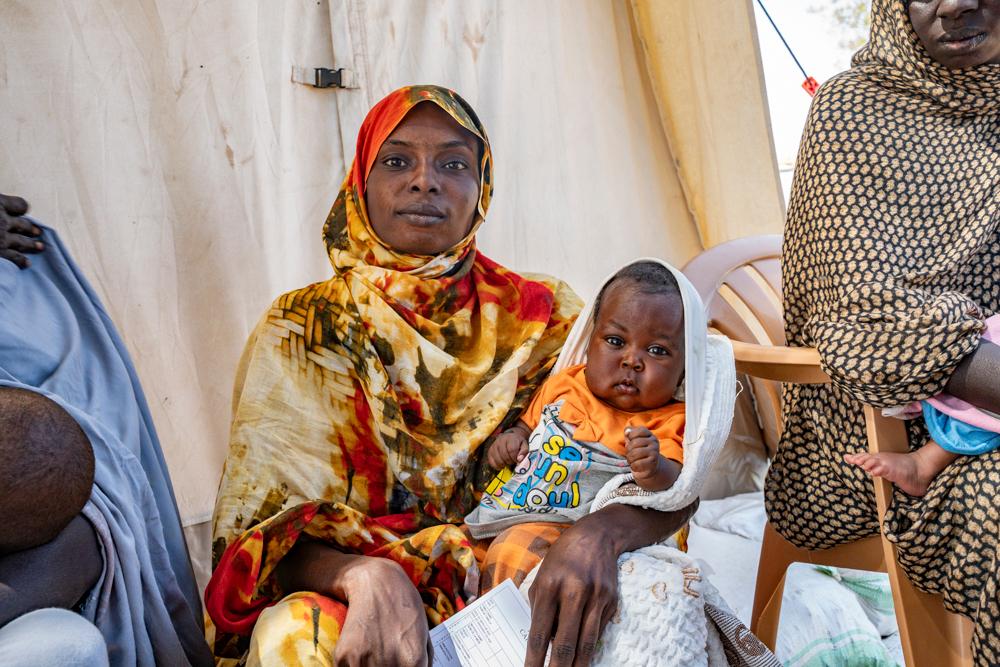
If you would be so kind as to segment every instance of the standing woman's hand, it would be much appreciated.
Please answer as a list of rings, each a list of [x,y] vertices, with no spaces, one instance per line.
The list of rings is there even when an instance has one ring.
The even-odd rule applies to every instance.
[[[662,512],[618,504],[610,505],[581,519],[567,529],[552,546],[542,561],[529,593],[532,615],[525,666],[542,667],[548,647],[551,643],[550,667],[576,667],[589,665],[605,626],[616,610],[618,601],[618,555],[653,544],[673,534],[691,518],[698,506],[697,502],[686,508],[675,512]]]
[[[30,266],[30,261],[24,253],[37,253],[44,249],[44,245],[38,240],[41,230],[23,217],[27,212],[29,207],[27,202],[19,197],[0,194],[0,259],[9,260],[22,269]]]

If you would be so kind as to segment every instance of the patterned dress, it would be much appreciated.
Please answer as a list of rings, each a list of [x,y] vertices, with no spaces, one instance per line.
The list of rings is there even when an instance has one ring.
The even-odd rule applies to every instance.
[[[431,85],[398,89],[372,109],[360,129],[355,161],[326,222],[324,236],[335,274],[330,279],[278,297],[247,344],[237,381],[231,441],[214,515],[214,573],[206,592],[206,608],[214,623],[216,656],[233,661],[328,664],[346,611],[343,604],[315,592],[284,592],[273,575],[278,562],[303,538],[324,541],[343,551],[397,560],[422,595],[431,625],[453,614],[479,585],[476,547],[458,527],[486,482],[482,446],[494,432],[512,423],[551,368],[581,305],[568,286],[549,278],[528,279],[505,269],[476,251],[475,233],[485,216],[492,193],[492,157],[484,129],[468,104],[454,93]],[[470,233],[454,247],[434,257],[401,254],[384,244],[374,232],[366,212],[364,184],[382,144],[416,104],[434,103],[480,140],[480,201]],[[527,569],[539,559],[525,549]]]
[[[985,318],[1000,310],[1000,65],[987,65],[960,71],[948,70],[928,57],[910,24],[904,0],[874,0],[871,42],[855,56],[852,68],[824,84],[813,102],[798,159],[783,248],[784,299],[788,344],[817,347],[833,384],[787,387],[784,400],[785,426],[780,447],[767,478],[766,497],[770,520],[792,543],[809,548],[826,548],[878,532],[873,483],[864,471],[843,461],[843,454],[867,450],[862,403],[893,407],[940,393],[954,368],[977,347]],[[902,566],[919,588],[943,596],[946,607],[975,620],[973,651],[978,665],[1000,665],[1000,608],[997,549],[1000,490],[1000,452],[956,460],[935,480],[924,498],[913,498],[897,491],[884,523],[885,534],[898,546]],[[921,419],[909,424],[910,447],[921,447],[928,438]]]

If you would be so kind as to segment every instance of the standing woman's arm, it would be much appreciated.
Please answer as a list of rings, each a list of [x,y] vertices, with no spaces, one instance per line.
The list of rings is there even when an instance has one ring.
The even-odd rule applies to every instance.
[[[996,413],[1000,413],[1000,346],[982,339],[977,348],[956,367],[945,387],[947,392],[977,407]]]

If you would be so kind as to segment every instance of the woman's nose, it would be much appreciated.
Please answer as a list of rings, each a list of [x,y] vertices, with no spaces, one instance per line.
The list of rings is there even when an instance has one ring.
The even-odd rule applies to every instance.
[[[412,174],[410,188],[411,192],[439,192],[440,188],[437,172],[433,165],[421,160],[417,162]]]

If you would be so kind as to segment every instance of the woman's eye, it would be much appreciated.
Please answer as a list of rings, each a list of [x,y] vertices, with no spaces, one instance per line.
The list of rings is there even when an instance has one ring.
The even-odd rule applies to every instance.
[[[669,351],[665,348],[661,346],[655,345],[648,348],[649,353],[654,356],[669,356]]]
[[[463,170],[468,169],[468,165],[464,161],[458,160],[453,160],[444,164],[444,168],[451,170]]]
[[[383,160],[383,164],[387,167],[392,168],[400,168],[405,166],[405,162],[402,158],[396,157],[388,157]]]
[[[605,341],[610,345],[614,347],[619,347],[623,345],[624,341],[620,337],[614,336],[606,336]]]

